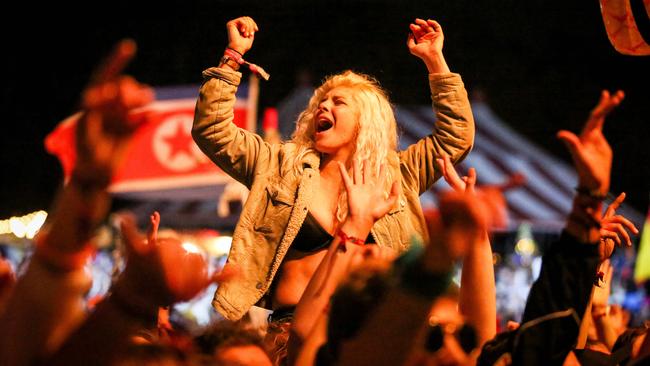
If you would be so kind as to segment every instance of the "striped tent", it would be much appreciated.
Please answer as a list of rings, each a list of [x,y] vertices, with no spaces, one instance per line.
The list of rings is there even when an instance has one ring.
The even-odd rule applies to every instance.
[[[572,166],[546,152],[513,130],[494,113],[487,104],[481,101],[472,101],[472,107],[476,124],[475,147],[458,168],[464,174],[471,166],[477,170],[478,184],[497,185],[502,183],[515,173],[522,173],[526,179],[523,185],[505,193],[508,206],[509,225],[508,230],[512,230],[524,223],[529,224],[535,232],[557,232],[561,229],[570,210],[575,187],[577,182],[577,176]],[[405,106],[401,105],[396,107],[396,117],[401,128],[400,147],[404,148],[421,137],[430,133],[435,120],[429,106]],[[439,180],[429,192],[422,196],[423,207],[434,207],[436,202],[436,193],[450,188],[443,180]],[[643,215],[625,204],[618,211],[637,224],[643,223]]]

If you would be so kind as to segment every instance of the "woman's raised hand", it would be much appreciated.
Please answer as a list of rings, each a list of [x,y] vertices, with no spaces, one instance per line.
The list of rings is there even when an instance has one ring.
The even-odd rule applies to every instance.
[[[389,196],[385,198],[385,193],[384,189],[386,182],[385,165],[382,164],[378,173],[369,167],[369,163],[365,160],[361,168],[359,162],[353,161],[353,175],[351,178],[344,165],[339,162],[339,167],[348,196],[348,218],[356,224],[367,225],[369,229],[376,221],[382,217],[395,205],[398,195],[398,186],[397,182],[393,182]]]
[[[252,18],[245,16],[243,17],[237,18],[230,21],[226,24],[228,35],[228,47],[238,52],[243,55],[246,52],[251,49],[254,39],[255,32],[259,30],[258,26]]]
[[[407,45],[411,54],[415,55],[424,61],[430,73],[437,73],[450,72],[443,56],[442,51],[444,40],[444,36],[442,28],[438,22],[430,19],[426,20],[416,18],[414,22],[409,25],[409,35],[407,41]]]

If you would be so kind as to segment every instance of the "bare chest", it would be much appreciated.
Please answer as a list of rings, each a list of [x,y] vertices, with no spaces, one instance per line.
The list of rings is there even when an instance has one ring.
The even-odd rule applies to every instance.
[[[336,219],[336,214],[339,192],[339,188],[335,185],[320,181],[314,188],[314,194],[309,209],[310,213],[323,228],[331,234],[333,234],[336,230],[338,223]]]

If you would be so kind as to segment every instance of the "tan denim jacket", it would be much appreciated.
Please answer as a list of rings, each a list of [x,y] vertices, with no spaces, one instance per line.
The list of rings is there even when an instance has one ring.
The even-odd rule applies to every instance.
[[[320,156],[315,152],[306,154],[299,165],[303,169],[294,169],[298,148],[294,143],[268,144],[258,135],[239,128],[233,122],[236,87],[240,84],[241,73],[217,68],[210,68],[203,72],[204,81],[197,102],[192,133],[195,141],[205,154],[227,173],[251,189],[234,232],[228,262],[239,267],[241,271],[233,281],[219,285],[212,305],[229,320],[239,319],[264,296],[305,218],[313,198],[313,188],[319,177]],[[390,153],[387,159],[395,177],[401,182],[401,191],[397,206],[374,225],[371,232],[378,245],[391,247],[399,252],[404,252],[413,236],[427,242],[428,236],[419,198],[440,176],[435,159],[443,152],[451,156],[452,161],[457,163],[469,153],[474,140],[474,122],[466,91],[459,74],[450,73],[428,75],[437,119],[434,133],[420,140],[403,151]]]

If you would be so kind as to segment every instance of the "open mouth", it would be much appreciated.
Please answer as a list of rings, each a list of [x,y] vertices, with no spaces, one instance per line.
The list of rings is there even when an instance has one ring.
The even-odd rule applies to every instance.
[[[325,131],[329,129],[333,126],[333,123],[327,120],[320,120],[322,121],[318,121],[317,130],[317,132],[321,132]]]

